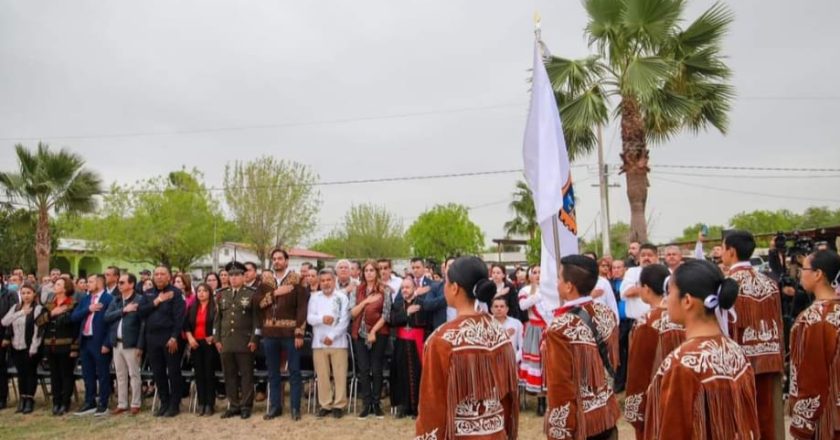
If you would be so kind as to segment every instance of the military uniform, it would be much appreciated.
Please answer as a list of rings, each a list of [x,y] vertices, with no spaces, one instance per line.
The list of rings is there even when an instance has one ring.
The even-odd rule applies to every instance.
[[[226,392],[230,405],[230,411],[235,412],[241,411],[250,413],[253,404],[254,394],[253,376],[254,366],[254,354],[248,347],[249,343],[257,344],[259,337],[259,308],[257,303],[253,301],[256,291],[243,285],[238,289],[227,287],[219,292],[219,301],[214,324],[214,333],[222,345],[221,356]]]

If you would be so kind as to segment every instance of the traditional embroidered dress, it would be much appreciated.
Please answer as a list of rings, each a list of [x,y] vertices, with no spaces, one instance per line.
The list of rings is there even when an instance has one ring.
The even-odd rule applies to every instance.
[[[611,362],[618,359],[618,335],[615,314],[607,307],[595,302],[589,297],[583,297],[578,300],[568,302],[558,310],[559,316],[554,319],[545,334],[546,345],[544,355],[548,405],[545,422],[545,431],[549,439],[584,439],[604,432],[614,428],[621,414],[594,335],[589,326],[572,311],[575,307],[583,308],[590,316],[597,330],[606,344]]]
[[[530,292],[538,286],[525,286],[518,294],[520,308],[527,311],[529,319],[525,324],[525,329],[522,347],[522,358],[519,371],[520,382],[523,383],[527,392],[540,393],[544,390],[543,383],[540,347],[543,333],[548,325],[543,317],[542,298],[539,294],[534,295]]]
[[[781,417],[781,393],[780,382],[784,367],[782,350],[783,326],[781,314],[781,299],[777,284],[767,276],[756,272],[748,262],[738,262],[731,267],[729,276],[739,284],[739,293],[734,308],[737,319],[729,324],[731,338],[741,346],[745,355],[752,365],[756,379],[757,404],[761,427],[762,437],[773,438],[782,433],[776,433],[776,416]]]
[[[671,322],[665,309],[657,307],[644,314],[640,319],[636,320],[630,337],[624,414],[627,421],[633,425],[637,439],[642,439],[644,434],[645,394],[651,381],[663,358],[679,346],[685,338],[684,328],[680,325]]]
[[[741,347],[725,336],[696,337],[688,340],[664,359],[647,391],[644,432],[644,439],[725,440],[750,440],[759,438],[759,430],[753,370]]]
[[[482,314],[456,318],[438,328],[427,340],[423,356],[423,373],[421,381],[419,415],[416,424],[416,440],[463,439],[516,439],[519,413],[518,390],[515,359],[512,345],[504,329],[491,316]]]
[[[840,364],[837,350],[840,327],[840,299],[828,301],[819,299],[798,316],[791,331],[791,373],[789,406],[791,418],[790,432],[796,439],[840,439]]]

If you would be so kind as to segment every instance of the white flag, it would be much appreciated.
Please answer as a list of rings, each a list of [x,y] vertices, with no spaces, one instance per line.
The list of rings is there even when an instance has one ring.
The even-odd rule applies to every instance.
[[[533,195],[537,220],[541,228],[542,238],[541,284],[540,291],[546,306],[552,310],[560,306],[560,302],[556,288],[557,260],[563,256],[578,253],[577,228],[570,165],[557,104],[539,49],[539,41],[535,45],[534,54],[533,75],[530,108],[525,131],[523,149],[525,176]],[[556,247],[559,247],[560,255],[557,255]],[[555,238],[555,220],[557,233]]]

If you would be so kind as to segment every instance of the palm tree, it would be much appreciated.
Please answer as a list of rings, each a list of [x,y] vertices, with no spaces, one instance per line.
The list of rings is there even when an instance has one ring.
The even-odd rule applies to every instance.
[[[585,59],[573,60],[552,56],[546,66],[556,94],[567,142],[573,154],[590,152],[595,144],[595,129],[613,118],[620,122],[622,143],[621,172],[626,175],[627,194],[631,209],[631,240],[647,240],[645,213],[648,190],[649,155],[648,142],[663,142],[684,130],[695,133],[712,127],[725,134],[734,89],[728,82],[731,73],[721,54],[721,42],[734,17],[723,4],[715,4],[686,27],[681,27],[685,0],[583,0],[590,19],[585,31],[596,54]],[[617,97],[618,102],[610,116],[608,99],[611,95]]]
[[[516,182],[516,188],[513,194],[513,200],[509,205],[509,209],[514,212],[514,218],[504,224],[505,233],[509,236],[514,235],[527,235],[529,239],[533,239],[539,227],[536,218],[535,208],[532,193],[527,184],[520,180]]]
[[[84,161],[81,157],[64,149],[56,153],[50,150],[48,145],[39,142],[36,153],[31,152],[21,145],[15,146],[20,169],[18,173],[0,172],[0,187],[4,188],[6,194],[12,201],[25,203],[30,211],[36,212],[38,216],[35,240],[35,250],[37,262],[37,270],[39,278],[48,274],[49,269],[51,234],[49,222],[49,215],[51,210],[57,213],[64,211],[78,213],[91,212],[95,207],[93,196],[102,193],[101,180],[96,173],[83,169]]]

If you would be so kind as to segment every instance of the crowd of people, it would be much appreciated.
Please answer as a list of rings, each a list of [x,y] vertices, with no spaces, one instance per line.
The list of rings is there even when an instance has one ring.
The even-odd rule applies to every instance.
[[[624,416],[640,439],[693,438],[782,438],[785,398],[790,409],[790,433],[796,438],[836,438],[840,433],[840,420],[834,402],[840,401],[840,364],[837,359],[840,324],[840,258],[834,250],[820,249],[800,259],[802,290],[811,298],[788,323],[782,312],[787,290],[749,263],[757,244],[749,231],[730,231],[707,257],[700,242],[691,258],[684,258],[679,247],[666,247],[662,263],[656,245],[631,242],[627,259],[599,258],[592,253],[564,256],[558,264],[557,291],[562,306],[551,308],[540,290],[540,266],[508,268],[473,257],[448,258],[439,268],[416,257],[402,277],[394,273],[391,260],[341,261],[322,269],[306,262],[294,271],[284,249],[271,252],[271,268],[260,271],[258,264],[235,262],[195,283],[189,273],[172,273],[164,265],[136,276],[111,266],[103,273],[76,279],[55,269],[39,283],[16,269],[3,284],[0,303],[3,343],[0,352],[0,409],[8,403],[7,361],[16,368],[19,394],[17,413],[32,413],[39,365],[49,372],[53,415],[69,413],[79,363],[86,393],[75,415],[139,414],[144,396],[143,368],[151,370],[157,402],[154,416],[177,417],[186,392],[183,371],[188,364],[195,384],[198,416],[214,415],[218,396],[228,400],[221,417],[251,418],[256,393],[267,393],[266,421],[284,415],[284,381],[288,380],[290,419],[300,420],[304,364],[311,361],[318,404],[317,417],[344,417],[355,398],[362,404],[357,417],[385,417],[381,401],[386,390],[396,418],[415,417],[417,438],[517,438],[521,391],[536,395],[536,413],[545,419],[545,435],[551,439],[617,439],[617,420]],[[255,378],[255,370],[268,372],[263,389]],[[108,408],[115,376],[117,405]],[[623,408],[616,396],[625,392]]]

